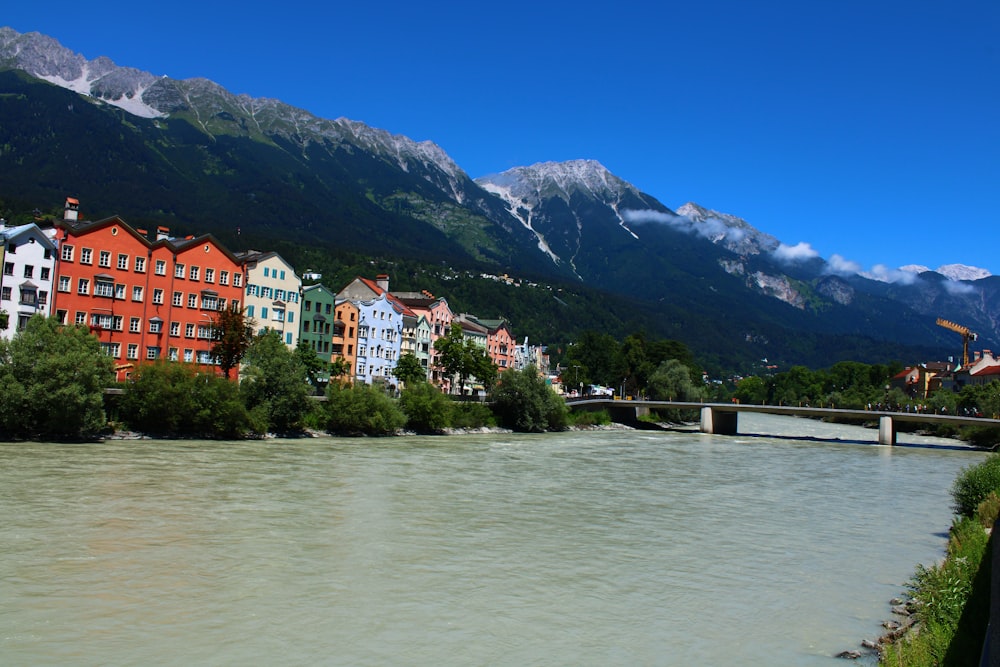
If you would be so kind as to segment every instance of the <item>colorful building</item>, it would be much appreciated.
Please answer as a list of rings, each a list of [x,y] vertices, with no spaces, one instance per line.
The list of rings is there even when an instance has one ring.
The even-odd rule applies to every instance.
[[[119,380],[125,379],[137,363],[162,359],[177,360],[215,367],[211,353],[215,313],[224,308],[242,308],[244,284],[242,262],[210,235],[172,239],[167,228],[159,227],[154,240],[148,239],[145,230],[136,230],[117,216],[94,222],[62,221],[56,227],[58,250],[52,310],[61,322],[89,325],[107,354],[115,359]]]
[[[304,342],[312,349],[323,364],[322,382],[329,382],[331,361],[333,357],[333,342],[336,300],[336,294],[321,284],[303,287],[302,292],[299,340]]]
[[[296,275],[294,268],[276,253],[270,252],[249,251],[238,255],[243,262],[247,280],[245,300],[245,315],[256,322],[258,333],[270,330],[278,331],[283,342],[289,347],[293,349],[297,346],[299,329],[301,279]]]

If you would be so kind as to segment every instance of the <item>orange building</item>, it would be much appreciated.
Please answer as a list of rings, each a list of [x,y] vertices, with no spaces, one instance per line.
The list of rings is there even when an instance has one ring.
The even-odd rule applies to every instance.
[[[154,241],[147,238],[145,231],[134,229],[116,216],[95,222],[78,222],[68,218],[56,225],[58,251],[52,312],[64,323],[87,324],[98,338],[104,351],[115,359],[119,381],[126,379],[136,364],[163,358],[214,366],[210,351],[212,346],[212,326],[216,313],[224,307],[242,308],[244,277],[240,261],[210,235],[180,239],[170,238],[168,229],[159,227]]]

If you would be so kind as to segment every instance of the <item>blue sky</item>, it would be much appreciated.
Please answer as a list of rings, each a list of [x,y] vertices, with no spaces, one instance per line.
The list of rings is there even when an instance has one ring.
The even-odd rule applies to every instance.
[[[690,201],[740,217],[791,246],[803,242],[828,260],[835,255],[864,267],[966,263],[1000,274],[997,195],[1000,189],[1000,6],[996,0],[925,1],[823,0],[748,3],[736,0],[689,2],[505,2],[234,3],[221,2],[124,3],[116,0],[88,5],[58,1],[5,5],[0,23],[21,32],[40,31],[90,59],[104,54],[119,64],[177,78],[206,77],[235,93],[276,98],[326,118],[345,117],[441,146],[473,177],[544,161],[592,158],[672,209]]]

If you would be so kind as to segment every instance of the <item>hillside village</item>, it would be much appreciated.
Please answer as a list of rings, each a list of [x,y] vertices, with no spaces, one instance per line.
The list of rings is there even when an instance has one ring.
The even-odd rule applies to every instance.
[[[241,310],[258,332],[277,331],[285,345],[294,350],[301,340],[315,352],[324,369],[320,382],[333,379],[396,387],[393,371],[400,358],[411,353],[425,370],[428,380],[447,393],[475,393],[481,389],[472,377],[460,388],[445,370],[433,343],[459,325],[463,336],[480,347],[500,372],[532,366],[547,371],[548,359],[543,346],[516,343],[509,321],[453,312],[446,298],[427,292],[391,292],[390,276],[358,277],[345,286],[325,287],[321,275],[306,271],[301,274],[275,251],[232,252],[211,235],[172,237],[168,228],[136,229],[117,216],[95,221],[79,220],[79,200],[67,197],[62,220],[1,228],[0,336],[9,339],[36,314],[56,316],[62,324],[87,325],[115,364],[117,381],[126,381],[139,363],[163,359],[216,367],[212,352],[216,316],[221,310]]]

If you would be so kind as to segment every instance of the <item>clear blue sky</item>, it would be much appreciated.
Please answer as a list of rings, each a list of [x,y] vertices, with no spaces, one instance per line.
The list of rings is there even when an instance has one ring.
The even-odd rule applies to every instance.
[[[789,245],[805,242],[827,259],[836,254],[863,266],[964,263],[1000,273],[1000,3],[996,0],[820,0],[750,3],[740,0],[703,0],[699,2],[442,2],[190,2],[152,3],[111,1],[86,4],[56,1],[6,3],[0,21],[20,32],[41,31],[89,59],[104,55],[121,64],[176,78],[206,77],[235,93],[276,98],[326,118],[344,117],[441,146],[473,177],[543,161],[591,158],[673,209],[688,201],[740,217]]]

